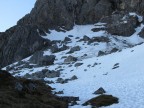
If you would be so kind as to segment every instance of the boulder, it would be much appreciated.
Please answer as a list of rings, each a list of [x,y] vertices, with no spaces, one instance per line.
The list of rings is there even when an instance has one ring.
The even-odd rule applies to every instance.
[[[51,46],[50,49],[52,53],[60,52],[59,51],[59,49],[57,45],[53,45],[55,46]]]
[[[118,103],[118,98],[116,97],[111,96],[113,95],[101,95],[95,98],[91,99],[83,104],[84,106],[91,105],[93,107],[97,107],[110,106],[110,105]]]
[[[122,23],[120,24],[116,24],[108,25],[107,29],[108,33],[113,34],[111,35],[125,36],[130,36],[135,32],[135,28],[130,24],[126,23]]]
[[[76,51],[80,51],[80,46],[76,46],[72,48],[71,48],[69,52],[67,53],[74,53]]]
[[[118,48],[114,48],[109,52],[112,53],[119,51],[119,49]]]
[[[60,72],[58,71],[52,71],[44,69],[43,71],[42,69],[42,71],[31,74],[31,77],[38,79],[45,78],[45,77],[49,78],[53,78],[58,77],[60,76]]]
[[[85,42],[90,40],[90,38],[89,37],[85,35],[83,38],[78,41],[79,42],[84,41]]]
[[[107,54],[106,53],[102,51],[99,51],[98,54],[98,56],[102,56]]]
[[[77,63],[73,66],[78,67],[82,65],[84,64],[82,63]]]
[[[54,64],[55,56],[53,55],[47,55],[43,56],[43,52],[41,50],[40,52],[36,52],[29,60],[31,63],[38,64],[38,65],[45,66]]]
[[[96,42],[104,42],[108,43],[110,41],[108,37],[100,36],[102,37],[94,37],[89,40],[88,43],[89,44]]]
[[[78,79],[76,75],[75,75],[71,77],[70,80],[74,80]]]
[[[68,37],[64,37],[66,38],[62,41],[66,42],[70,42],[72,40]]]
[[[59,78],[55,81],[58,83],[65,84],[63,83],[68,83],[68,80],[66,80],[62,78]]]
[[[101,87],[92,94],[97,94],[95,95],[99,94],[103,94],[107,92]]]
[[[77,60],[77,58],[70,55],[70,56],[67,57],[64,61],[64,63],[69,63],[78,61]]]

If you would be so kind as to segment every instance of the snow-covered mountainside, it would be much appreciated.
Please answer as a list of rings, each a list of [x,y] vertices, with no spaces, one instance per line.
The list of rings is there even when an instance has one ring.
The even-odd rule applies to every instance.
[[[143,67],[144,59],[143,61],[144,47],[144,39],[138,36],[144,26],[142,23],[135,29],[135,33],[128,37],[113,35],[109,34],[104,28],[106,28],[106,23],[97,23],[93,25],[75,25],[72,30],[66,31],[61,28],[61,31],[59,32],[52,30],[46,36],[42,36],[43,38],[51,40],[53,42],[52,46],[45,49],[31,56],[20,61],[3,68],[10,71],[14,76],[18,76],[35,79],[39,79],[44,81],[52,87],[56,89],[52,91],[60,96],[72,96],[79,97],[79,101],[77,101],[77,105],[69,106],[69,108],[91,108],[91,105],[86,106],[82,106],[82,104],[91,99],[100,95],[92,94],[101,87],[107,92],[104,94],[109,94],[114,96],[119,99],[119,103],[106,107],[109,108],[143,108],[144,104],[143,100],[144,94],[144,89],[143,85],[144,81],[144,71]],[[45,60],[45,57],[52,55],[56,58],[50,61],[54,61],[51,65],[46,65],[50,62]],[[44,57],[44,60],[39,60],[40,56]],[[95,31],[93,30],[98,28],[102,30]],[[139,20],[142,18],[140,16]],[[127,23],[126,21],[122,23]],[[61,91],[61,93],[57,92]]]

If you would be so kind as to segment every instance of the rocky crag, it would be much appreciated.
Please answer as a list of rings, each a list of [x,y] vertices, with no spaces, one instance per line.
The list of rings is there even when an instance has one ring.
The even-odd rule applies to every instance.
[[[46,47],[51,46],[51,41],[46,39],[42,39],[41,35],[46,35],[46,34],[50,29],[54,29],[58,31],[67,30],[68,30],[72,29],[75,24],[81,24],[79,25],[88,24],[93,24],[100,21],[105,22],[110,20],[107,20],[107,17],[111,18],[113,22],[114,18],[115,20],[119,19],[123,16],[129,12],[135,12],[141,15],[144,15],[143,9],[144,7],[144,1],[142,0],[37,0],[34,7],[31,12],[18,21],[16,26],[12,27],[4,32],[5,33],[0,33],[0,67],[3,67],[12,63],[20,60],[29,56],[37,51],[41,50]],[[128,36],[135,32],[134,31],[135,27],[139,25],[137,18],[128,18],[128,24],[119,24],[121,23],[114,24],[115,22],[112,23],[108,25],[108,29],[107,31],[112,34]],[[125,28],[126,26],[128,29],[122,29],[120,28]],[[143,36],[143,33],[140,34]],[[130,23],[133,22],[134,20],[134,23]]]

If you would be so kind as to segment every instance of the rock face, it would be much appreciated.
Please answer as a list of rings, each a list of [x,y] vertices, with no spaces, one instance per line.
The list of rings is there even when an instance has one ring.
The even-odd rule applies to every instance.
[[[18,25],[23,25],[27,24],[38,25],[38,27],[43,29],[43,30],[47,31],[48,28],[56,29],[54,28],[61,29],[58,27],[61,27],[67,30],[71,29],[73,27],[74,23],[79,24],[95,23],[96,22],[103,16],[105,16],[109,15],[113,12],[112,3],[108,0],[88,0],[90,1],[84,0],[46,0],[40,1],[42,0],[37,0],[35,6],[32,10],[31,13],[26,15],[25,17],[18,21]]]
[[[0,66],[5,66],[13,62],[19,61],[20,60],[29,56],[35,52],[50,44],[50,41],[48,40],[46,40],[40,37],[37,31],[37,28],[33,26],[28,26],[29,25],[25,26],[16,26],[8,30],[4,33],[1,34],[0,39],[0,62],[1,60]]]
[[[74,24],[74,23],[79,24],[88,24],[97,22],[103,17],[111,15],[112,13],[113,12],[117,10],[122,11],[135,11],[141,13],[139,14],[144,14],[142,10],[144,7],[144,1],[142,0],[135,1],[133,0],[88,0],[46,0],[40,1],[42,0],[37,0],[35,6],[32,10],[31,13],[26,15],[25,17],[18,21],[18,25],[25,25],[29,24],[36,25],[42,30],[39,31],[46,31],[46,33],[49,28],[56,29],[60,29],[60,27],[65,29],[68,30],[72,28]]]
[[[144,0],[37,0],[34,7],[30,13],[26,15],[16,23],[18,24],[5,32],[4,33],[0,32],[0,67],[3,67],[7,65],[20,60],[29,56],[39,50],[40,50],[46,46],[51,46],[51,42],[40,37],[40,35],[46,35],[46,31],[47,33],[49,29],[54,29],[58,31],[62,31],[69,30],[73,28],[74,24],[93,24],[97,22],[101,19],[106,17],[106,16],[110,17],[111,16],[113,12],[117,11],[128,12],[136,12],[142,15],[144,15],[144,10],[143,12],[144,4]],[[135,25],[132,25],[138,20],[135,18],[130,18],[131,20],[126,23],[120,24],[122,23],[116,23],[110,24],[106,27],[108,27],[107,31],[111,33],[111,34],[118,35],[130,36],[134,31]],[[111,20],[117,20],[116,16],[115,18]],[[128,29],[123,29],[123,28],[127,28]]]
[[[117,8],[121,10],[130,11],[134,11],[139,13],[140,14],[144,15],[144,12],[142,10],[144,7],[144,0],[111,0],[115,3],[116,3]]]
[[[59,99],[62,97],[58,97],[52,94],[52,89],[50,86],[46,86],[46,85],[39,81],[35,81],[24,79],[19,78],[15,78],[8,73],[8,72],[0,70],[0,87],[1,91],[0,96],[0,107],[3,108],[13,108],[11,107],[20,108],[53,108],[68,108],[68,102],[66,102],[65,100]]]

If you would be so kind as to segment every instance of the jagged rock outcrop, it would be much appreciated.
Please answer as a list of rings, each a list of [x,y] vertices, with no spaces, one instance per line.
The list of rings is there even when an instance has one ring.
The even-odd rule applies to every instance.
[[[58,31],[65,29],[65,30],[69,30],[73,28],[74,24],[92,24],[97,22],[101,19],[107,16],[111,16],[113,12],[118,11],[129,12],[133,11],[138,13],[142,15],[144,15],[144,10],[143,12],[144,4],[144,0],[37,0],[34,7],[30,13],[26,15],[21,19],[17,22],[17,25],[11,28],[4,33],[0,33],[0,67],[3,67],[7,65],[20,60],[26,57],[27,57],[37,51],[42,49],[45,46],[51,46],[49,41],[44,39],[39,36],[42,35],[46,35],[46,32],[49,32],[49,29],[54,29]],[[131,35],[134,31],[134,27],[130,26],[125,25],[127,24],[122,24],[116,31],[118,31],[120,35]],[[117,34],[112,32],[115,31],[115,25],[114,24],[107,27],[112,28],[114,29],[112,30],[113,31],[109,30],[112,34]],[[130,28],[130,30],[127,30],[123,32],[123,29],[119,32],[118,30],[125,27]],[[129,31],[129,33],[126,32]]]
[[[39,108],[68,108],[68,102],[65,101],[67,100],[62,100],[63,97],[58,97],[52,94],[52,89],[50,86],[46,85],[43,83],[39,81],[29,80],[22,78],[15,78],[10,74],[6,71],[4,71],[0,70],[0,87],[1,91],[0,96],[0,107],[3,108]]]
[[[135,31],[135,29],[138,25],[139,27],[140,22],[137,16],[135,15],[130,15],[127,13],[121,12],[123,13],[118,12],[116,13],[115,13],[110,16],[105,17],[100,20],[100,22],[106,23],[106,29],[108,32],[109,33],[113,35],[124,36],[131,36]]]
[[[113,5],[110,0],[46,0],[40,1],[42,0],[37,0],[37,1],[34,8],[32,9],[31,13],[26,15],[25,17],[18,21],[18,25],[22,25],[31,24],[36,25],[40,28],[41,28],[47,32],[47,31],[49,28],[54,29],[60,29],[60,27],[65,29],[68,30],[72,29],[72,28],[75,23],[78,24],[85,24],[98,22],[101,17],[109,15],[113,12]]]
[[[42,49],[44,47],[50,45],[50,41],[42,38],[43,37],[40,37],[37,31],[37,28],[33,26],[26,25],[24,26],[16,26],[11,28],[4,33],[1,34],[0,39],[0,62],[1,60],[0,67],[1,67],[5,66],[9,64],[20,60],[29,56],[35,52]]]
[[[67,30],[71,29],[72,28],[74,24],[88,24],[97,22],[103,17],[111,15],[112,13],[113,12],[117,10],[119,11],[134,12],[132,11],[137,12],[140,14],[144,14],[143,10],[144,6],[144,0],[46,0],[40,1],[42,0],[37,0],[35,6],[32,10],[30,14],[28,14],[20,20],[18,21],[18,25],[24,25],[29,24],[36,25],[43,30],[47,32],[47,31],[49,28],[54,29],[58,29],[63,28]]]
[[[144,4],[144,0],[112,0],[116,5],[118,9],[130,12],[130,11],[133,12],[131,11],[135,12],[139,12],[137,13],[144,15],[144,10],[143,12]]]

